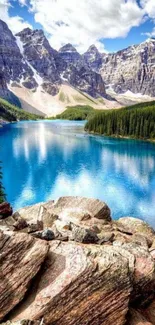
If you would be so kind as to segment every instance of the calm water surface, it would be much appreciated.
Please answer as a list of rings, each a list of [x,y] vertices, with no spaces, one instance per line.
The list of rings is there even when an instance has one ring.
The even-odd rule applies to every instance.
[[[145,220],[155,227],[155,144],[131,140],[122,140],[86,135],[83,130],[84,122],[56,121],[39,121],[37,122],[21,122],[7,125],[0,130],[0,159],[3,163],[4,184],[8,199],[15,209],[42,201],[45,201],[66,195],[77,195],[98,198],[107,202],[111,209],[113,217],[116,218],[123,216],[132,216],[139,217]]]

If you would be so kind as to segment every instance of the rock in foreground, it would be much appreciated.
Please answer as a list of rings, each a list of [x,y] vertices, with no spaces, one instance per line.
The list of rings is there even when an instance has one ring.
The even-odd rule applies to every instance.
[[[85,246],[75,243],[65,243],[54,241],[50,245],[48,257],[44,265],[43,276],[38,282],[36,292],[31,294],[21,307],[21,313],[17,310],[13,315],[13,319],[17,320],[24,319],[38,320],[43,318],[46,324],[56,325],[60,324],[67,325],[89,324],[96,325],[104,324],[109,325],[113,322],[117,325],[124,323],[127,311],[131,289],[128,264],[127,260],[121,256],[113,247],[105,247],[93,245],[89,246]],[[35,298],[31,301],[34,294]]]
[[[0,242],[1,264],[0,268],[1,274],[6,274],[1,277],[0,315],[1,320],[6,319],[11,321],[10,325],[17,324],[22,324],[22,320],[29,320],[31,324],[66,325],[155,325],[153,312],[155,297],[155,231],[142,221],[132,218],[122,218],[117,221],[111,221],[110,210],[106,204],[97,200],[78,197],[63,197],[58,200],[39,204],[19,210],[12,216],[0,221],[0,228],[5,231],[1,233]]]
[[[11,310],[22,300],[30,285],[31,280],[33,279],[38,272],[47,254],[48,250],[47,243],[36,240],[32,237],[28,235],[23,233],[19,234],[13,233],[15,234],[10,235],[0,232],[0,320],[2,320],[9,312]]]

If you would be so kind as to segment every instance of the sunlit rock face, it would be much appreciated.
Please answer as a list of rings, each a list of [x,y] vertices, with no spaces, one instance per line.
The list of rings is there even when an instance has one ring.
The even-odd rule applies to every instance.
[[[74,63],[78,60],[79,60],[81,56],[80,55],[74,47],[70,44],[68,44],[64,45],[64,46],[60,48],[59,53],[60,57],[62,57],[64,61],[66,61],[68,63]]]
[[[60,86],[61,81],[57,69],[55,62],[55,57],[57,53],[56,51],[52,49],[44,34],[42,30],[34,30],[34,31],[28,28],[26,29],[16,35],[17,39],[17,42],[20,47],[20,43],[21,45],[21,50],[24,57],[26,59],[32,70],[35,69],[36,73],[35,78],[36,76],[36,81],[38,81],[38,86],[40,83],[40,85],[44,83],[49,82],[51,83],[51,89],[53,84],[59,84]],[[46,89],[48,93],[52,92]],[[38,72],[38,77],[37,75]],[[40,81],[39,79],[40,76]]]
[[[90,46],[88,50],[83,55],[83,57],[85,61],[89,66],[91,69],[97,71],[95,72],[99,72],[99,70],[102,66],[102,61],[103,61],[102,59],[103,55],[99,52],[95,45],[91,45],[93,46]]]
[[[106,93],[104,83],[102,78],[100,74],[92,69],[91,65],[89,65],[84,56],[81,56],[71,44],[68,44],[64,46],[59,50],[59,57],[65,61],[66,65],[66,66],[63,67],[62,71],[62,75],[64,79],[64,80],[68,80],[70,84],[84,92],[88,93],[90,95],[95,98],[96,97],[101,96],[106,97]]]
[[[6,92],[7,88],[7,84],[11,85],[14,87],[20,87],[22,86],[33,92],[44,92],[54,96],[58,94],[62,83],[68,84],[95,97],[106,96],[104,84],[101,75],[93,71],[85,62],[81,56],[71,44],[68,44],[61,48],[59,52],[58,52],[51,47],[42,30],[32,30],[29,28],[24,29],[14,37],[12,33],[4,22],[0,20],[0,75],[2,80],[0,91],[5,99],[7,96]],[[6,82],[6,88],[4,91],[4,85]]]
[[[155,78],[155,39],[152,38],[144,42],[139,45],[135,45],[112,54],[100,53],[95,46],[91,46],[88,50],[83,56],[85,61],[90,67],[93,70],[100,73],[105,83],[107,88],[113,89],[117,93],[124,93],[129,90],[136,94],[155,96],[154,82]]]
[[[113,54],[103,55],[102,66],[99,70],[107,86],[109,85],[116,93],[124,93],[129,90],[134,93],[138,93],[144,95],[155,96],[155,89],[154,85],[155,75],[155,39],[150,39],[145,42],[139,45],[135,45],[126,49]]]
[[[23,298],[30,284],[30,282],[39,271],[42,263],[46,257],[48,252],[48,247],[46,242],[41,242],[26,234],[20,234],[16,235],[11,232],[4,233],[0,231],[0,250],[2,259],[1,262],[0,271],[1,275],[0,280],[0,320],[2,320],[6,314],[16,306]]]
[[[16,40],[12,33],[9,29],[7,25],[7,24],[0,20],[0,96],[7,99],[11,102],[16,103],[14,104],[19,104],[19,102],[11,92],[9,92],[7,85],[13,82],[21,83],[20,82],[21,78],[31,82],[31,85],[32,83],[34,88],[35,84],[35,80],[33,78],[33,73],[32,71],[27,64],[23,59],[19,49],[17,45]]]
[[[11,81],[20,81],[21,76],[24,75],[26,78],[26,75],[32,77],[33,77],[33,74],[31,70],[28,66],[22,59],[23,59],[17,44],[15,38],[12,33],[9,29],[7,25],[7,24],[0,20],[0,67],[1,75],[3,75],[7,83]]]
[[[64,78],[68,80],[70,84],[74,86],[74,87],[78,87],[82,92],[86,92],[87,93],[93,97],[96,98],[99,96],[107,97],[106,96],[105,86],[101,76],[97,73],[96,72],[91,70],[83,64],[82,65],[80,61],[78,65],[76,62],[76,66],[74,65],[70,65],[66,71],[64,71],[64,75],[63,73]]]

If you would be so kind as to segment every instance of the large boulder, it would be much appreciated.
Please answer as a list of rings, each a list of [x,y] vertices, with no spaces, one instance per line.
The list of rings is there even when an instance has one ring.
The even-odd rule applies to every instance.
[[[75,214],[75,218],[79,219],[81,221],[85,221],[85,216],[89,214],[91,218],[103,219],[109,221],[111,221],[111,213],[109,208],[106,203],[103,202],[97,199],[86,198],[82,197],[60,197],[54,204],[54,210],[58,212],[59,214],[63,212],[65,209],[66,213],[66,217],[67,215],[67,211],[69,216],[73,215],[74,212]],[[86,219],[87,221],[87,216]]]
[[[0,320],[2,320],[24,297],[30,285],[31,281],[35,276],[38,272],[47,254],[48,250],[47,243],[37,240],[30,236],[26,234],[8,233],[7,234],[0,231]]]
[[[82,228],[76,225],[72,224],[71,225],[72,235],[71,239],[77,242],[85,243],[89,244],[90,243],[96,243],[100,240],[99,239],[97,235],[94,231],[92,231],[89,229],[87,229],[83,227]]]
[[[47,260],[44,264],[41,277],[37,278],[28,297],[19,308],[17,308],[11,316],[13,320],[29,319],[32,320],[43,320],[45,324],[56,325],[113,325],[121,325],[125,323],[126,316],[132,287],[130,279],[130,271],[127,259],[123,257],[111,246],[85,245],[72,242],[65,243],[58,241],[53,241],[49,243],[50,248]]]
[[[111,221],[111,213],[109,208],[106,203],[103,202],[96,199],[92,199],[81,197],[62,197],[55,201],[50,201],[47,203],[43,203],[37,204],[33,206],[23,208],[14,214],[14,218],[19,217],[26,219],[28,222],[35,223],[39,220],[43,222],[45,228],[53,225],[53,223],[57,220],[61,221],[61,223],[66,223],[73,222],[77,224],[91,225],[91,226],[97,223],[100,224],[104,224]]]
[[[31,233],[42,230],[47,229],[51,229],[55,233],[55,237],[70,238],[74,238],[73,232],[71,230],[71,224],[73,224],[81,229],[81,232],[85,233],[89,231],[89,233],[94,233],[94,238],[97,237],[95,234],[101,232],[103,228],[111,224],[111,213],[109,207],[105,203],[100,201],[96,199],[92,199],[80,197],[62,197],[55,201],[50,201],[46,203],[42,203],[32,206],[26,207],[14,213],[13,217],[16,221],[15,226],[17,226],[23,219],[27,222],[28,226],[27,232]],[[96,242],[96,239],[90,242]],[[59,236],[56,235],[59,233]],[[72,228],[75,229],[75,227]],[[23,230],[26,231],[26,229]]]
[[[154,295],[155,289],[155,266],[154,259],[146,248],[140,245],[131,242],[131,243],[121,244],[118,242],[114,242],[114,246],[123,256],[127,256],[130,264],[132,260],[132,266],[134,260],[134,264],[132,276],[132,281],[133,289],[131,295],[131,301],[134,306],[135,302],[137,306],[144,306],[148,303],[150,302]]]
[[[124,232],[131,234],[136,234],[138,233],[151,240],[151,239],[153,240],[155,236],[155,232],[147,223],[142,220],[136,218],[130,217],[122,217],[124,218],[120,218],[115,224],[118,226],[116,227],[122,227],[122,233],[124,228]]]
[[[32,253],[32,265],[29,276],[33,279],[31,290],[25,295],[29,286],[24,280],[24,288],[21,295],[21,281],[13,293],[17,291],[17,297],[13,295],[13,304],[5,304],[5,315],[16,306],[8,318],[14,322],[26,319],[52,325],[114,325],[124,325],[129,308],[137,306],[138,310],[130,311],[130,325],[146,325],[155,324],[143,311],[147,312],[146,308],[154,298],[155,292],[155,237],[154,230],[141,220],[132,218],[122,218],[117,221],[111,221],[110,210],[106,204],[98,200],[78,197],[64,197],[57,200],[39,204],[21,209],[12,216],[0,221],[0,228],[5,230],[5,236],[1,241],[1,250],[12,237],[12,251],[17,250],[13,240],[19,232],[21,245],[15,254],[17,257],[8,254],[8,260],[14,261],[16,273],[20,278],[21,272],[26,275],[28,263],[23,267],[20,259],[18,263],[18,253],[23,259],[21,248],[31,258],[31,249],[28,254],[28,248],[24,248],[27,241],[31,239],[33,243],[41,251],[42,244],[46,252],[50,248],[46,260],[44,255],[42,268],[37,263],[39,272],[35,279],[31,271],[35,262],[35,257]],[[153,315],[152,310],[147,309],[149,314]],[[19,268],[15,266],[17,261]],[[34,238],[42,238],[40,240]]]

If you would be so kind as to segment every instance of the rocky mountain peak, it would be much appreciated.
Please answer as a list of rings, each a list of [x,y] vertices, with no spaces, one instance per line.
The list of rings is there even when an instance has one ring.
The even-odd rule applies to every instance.
[[[117,93],[125,93],[129,90],[136,94],[155,96],[154,79],[155,81],[155,39],[151,38],[140,44],[131,46],[116,53],[104,54],[99,52],[95,45],[91,45],[87,51],[81,56],[74,46],[69,43],[61,47],[59,51],[54,50],[51,46],[43,31],[38,29],[34,30],[27,28],[19,33],[15,37],[9,29],[6,23],[0,19],[0,96],[6,98],[6,94],[8,90],[9,85],[18,84],[18,87],[24,87],[35,92],[39,91],[54,96],[58,93],[62,84],[67,82],[71,86],[96,98],[100,96],[107,98],[105,88],[111,88]]]
[[[57,51],[51,48],[49,43],[42,30],[37,30],[25,29],[15,36],[20,39],[20,43],[18,40],[19,47],[23,46],[23,53],[24,58],[28,63],[34,73],[37,84],[41,86],[47,92],[52,95],[56,95],[59,90],[59,85],[61,84],[61,80],[56,66],[55,59],[56,54],[57,56]],[[22,46],[20,44],[21,41]]]
[[[86,53],[91,53],[89,52],[99,54],[100,53],[96,46],[94,45],[95,44],[91,45],[88,49]]]
[[[95,45],[91,45],[88,49],[83,55],[83,57],[85,61],[91,69],[96,71],[97,72],[98,72],[100,67],[101,67],[102,63],[102,55],[99,51]]]
[[[102,61],[102,65],[100,69],[100,72],[107,86],[109,85],[116,93],[125,93],[129,91],[135,94],[148,95],[154,97],[155,95],[154,81],[155,79],[155,39],[147,39],[147,40],[137,45],[134,45],[120,51],[107,55],[105,59]]]
[[[12,99],[12,94],[5,96],[9,93],[7,85],[12,83],[13,82],[17,83],[16,82],[20,84],[21,80],[29,82],[30,80],[30,87],[31,89],[36,87],[36,83],[34,79],[33,78],[33,73],[32,71],[27,64],[23,59],[21,52],[17,44],[16,39],[8,27],[6,23],[1,20],[0,21],[0,77],[1,75],[0,86],[1,90],[0,92],[0,96],[10,100],[10,95]]]
[[[67,65],[67,66],[71,64],[78,64],[76,63],[80,60],[81,56],[77,51],[75,47],[71,44],[69,43],[60,48],[59,53],[59,58],[63,60],[64,60]]]
[[[65,45],[60,48],[59,52],[62,53],[71,53],[69,52],[74,53],[78,53],[76,49],[72,44],[69,43]]]
[[[21,38],[19,39],[24,43],[29,43],[33,42],[33,44],[37,44],[38,45],[43,44],[44,41],[48,42],[45,36],[43,31],[41,30],[35,29],[37,30],[33,30],[29,28],[27,28],[16,34],[16,36]]]
[[[34,32],[33,31],[31,28],[28,27],[22,30],[22,31],[17,34],[18,35],[19,33],[19,37],[21,35],[30,35]]]
[[[15,85],[19,87],[24,87],[33,92],[44,92],[54,96],[58,93],[63,82],[66,81],[73,87],[86,92],[94,97],[105,94],[105,90],[104,83],[100,75],[98,75],[89,68],[75,48],[71,44],[67,44],[61,48],[59,52],[58,52],[51,47],[43,31],[38,29],[34,30],[27,28],[23,30],[14,36],[5,23],[1,21],[0,24],[0,71],[1,81],[0,83],[2,90],[1,96],[6,97],[6,93],[8,89],[8,84],[14,90]]]

